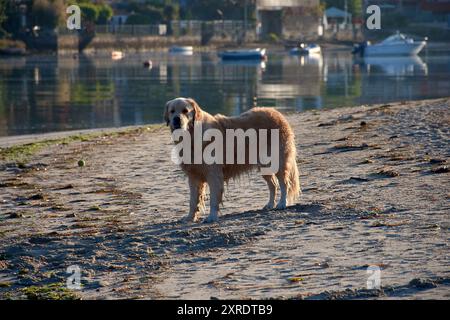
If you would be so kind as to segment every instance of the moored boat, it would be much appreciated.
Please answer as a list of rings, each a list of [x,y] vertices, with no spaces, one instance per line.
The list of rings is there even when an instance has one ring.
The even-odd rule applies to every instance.
[[[321,52],[321,48],[319,45],[315,44],[310,44],[306,45],[302,43],[301,42],[300,46],[290,49],[290,54],[295,55],[301,55],[320,54]]]
[[[262,60],[266,59],[266,49],[257,48],[255,49],[249,49],[231,50],[223,51],[219,53],[219,57],[221,57],[223,61],[224,60]]]
[[[381,42],[376,44],[372,44],[368,41],[354,46],[352,53],[354,54],[358,54],[361,56],[407,56],[416,55],[425,47],[427,38],[423,39],[425,40],[417,41],[398,32],[390,36]]]
[[[169,52],[171,53],[178,54],[185,54],[189,55],[193,54],[194,48],[191,46],[173,46],[169,48]]]

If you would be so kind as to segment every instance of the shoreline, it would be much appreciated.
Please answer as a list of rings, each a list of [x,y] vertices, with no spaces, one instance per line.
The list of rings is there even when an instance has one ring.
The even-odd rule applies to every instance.
[[[218,224],[182,223],[189,199],[187,180],[177,166],[170,161],[170,135],[166,126],[131,128],[121,133],[103,133],[65,143],[48,144],[30,155],[26,165],[19,166],[10,161],[0,160],[0,299],[124,299],[266,299],[449,299],[450,275],[448,268],[449,199],[450,97],[323,110],[311,110],[285,115],[295,132],[302,194],[298,203],[283,210],[261,210],[267,199],[265,183],[257,174],[228,184]],[[74,264],[82,269],[82,291],[65,289],[66,269]],[[381,289],[366,289],[369,266],[380,268]],[[86,160],[82,168],[76,164],[81,159]]]
[[[80,52],[76,52],[73,50],[47,51],[39,51],[33,50],[18,54],[0,54],[0,58],[21,57],[48,55],[66,56],[81,55],[92,56],[98,54],[108,54],[112,51],[117,50],[117,48],[113,46],[100,48],[90,48],[87,50]],[[250,48],[264,47],[268,49],[277,51],[286,50],[283,43],[259,42],[250,42],[243,45],[239,45],[231,43],[225,44],[217,43],[219,44],[206,45],[202,46],[193,44],[194,52],[200,53],[230,49],[238,49],[243,47]],[[324,50],[331,51],[347,51],[350,53],[354,43],[358,43],[358,41],[328,40],[320,40],[313,42],[320,45]],[[129,54],[134,54],[150,52],[167,52],[172,45],[161,45],[156,47],[136,48],[131,48],[125,47],[125,49],[121,48],[120,51]],[[424,51],[430,51],[435,53],[446,52],[450,51],[450,42],[438,41],[429,41]]]
[[[159,125],[160,124],[148,124],[146,125],[135,125],[119,127],[96,128],[88,129],[70,130],[64,131],[60,131],[44,133],[26,134],[22,135],[6,136],[0,136],[0,149],[20,145],[32,143],[39,142],[43,140],[58,140],[71,137],[72,136],[79,136],[97,134],[103,134],[107,135],[112,133],[131,130]]]
[[[145,123],[147,124],[132,125],[116,127],[95,128],[87,129],[78,129],[57,131],[53,132],[39,133],[26,134],[7,136],[0,136],[0,149],[8,148],[14,146],[38,142],[44,140],[58,140],[71,137],[72,136],[77,136],[103,134],[107,135],[113,133],[124,131],[141,129],[146,128],[150,128],[155,126],[159,126],[163,123]],[[293,111],[286,112],[284,111],[280,111],[284,114],[290,115],[295,114],[301,114],[310,112],[314,113],[319,112],[325,112],[331,110],[342,110],[361,107],[361,106],[356,105],[354,106],[344,106],[327,109],[312,109],[299,112]],[[394,101],[383,103],[374,104],[371,106],[389,104],[410,103],[423,101],[432,102],[439,101],[443,99],[447,99],[445,96],[440,98],[425,99],[404,101]],[[369,104],[364,106],[370,106]]]

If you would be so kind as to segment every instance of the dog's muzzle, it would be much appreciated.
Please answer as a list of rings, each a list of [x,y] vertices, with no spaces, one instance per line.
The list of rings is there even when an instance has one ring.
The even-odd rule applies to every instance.
[[[172,123],[173,128],[176,129],[180,129],[181,127],[181,121],[180,117],[174,117]]]

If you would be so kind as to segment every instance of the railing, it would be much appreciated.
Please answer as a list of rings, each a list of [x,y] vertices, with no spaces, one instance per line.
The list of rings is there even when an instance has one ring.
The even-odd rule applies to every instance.
[[[190,20],[171,21],[171,34],[175,36],[201,36],[202,32],[202,25],[204,25],[209,32],[213,32],[217,36],[223,36],[234,37],[244,32],[245,24],[243,20],[214,20],[210,21]],[[130,25],[124,24],[122,25],[110,24],[108,25],[96,25],[93,30],[99,35],[104,34],[130,35],[145,36],[165,36],[169,34],[169,31],[166,24],[138,25]],[[250,35],[255,33],[255,26],[251,23],[247,23],[247,33]],[[70,31],[66,28],[59,28],[59,34],[63,34],[74,33],[74,31]]]
[[[166,35],[166,25],[162,24],[157,25],[95,25],[95,34],[111,34],[132,35],[142,35],[157,36],[161,36]]]

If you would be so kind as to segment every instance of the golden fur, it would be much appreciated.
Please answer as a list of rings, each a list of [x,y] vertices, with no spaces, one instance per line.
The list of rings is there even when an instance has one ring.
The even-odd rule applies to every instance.
[[[279,129],[279,169],[277,173],[263,176],[268,185],[270,194],[269,201],[264,208],[271,209],[275,207],[275,199],[278,188],[281,188],[281,196],[276,208],[283,209],[289,204],[293,203],[298,198],[300,191],[299,175],[296,160],[296,149],[294,139],[294,134],[288,122],[282,114],[273,108],[254,108],[236,117],[227,117],[219,114],[214,116],[202,110],[194,100],[189,98],[178,98],[168,102],[165,107],[164,118],[166,122],[171,128],[172,132],[177,128],[189,130],[193,140],[194,120],[202,123],[203,132],[212,128],[220,130],[225,138],[225,129],[256,129]],[[224,182],[259,168],[260,165],[248,164],[248,157],[243,164],[181,164],[182,170],[188,175],[190,190],[190,209],[187,220],[196,221],[204,207],[204,200],[207,183],[210,190],[210,214],[206,221],[209,222],[216,221],[218,217],[219,205],[222,201]],[[246,153],[248,156],[248,141],[246,141]],[[270,151],[270,135],[268,139],[268,148]],[[207,146],[208,142],[204,142],[203,147]],[[237,155],[235,150],[235,160]]]

